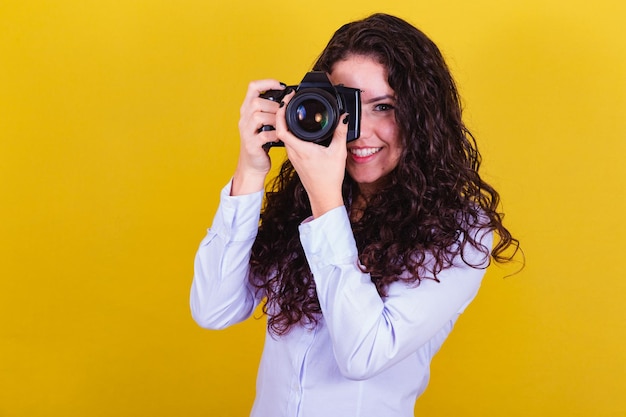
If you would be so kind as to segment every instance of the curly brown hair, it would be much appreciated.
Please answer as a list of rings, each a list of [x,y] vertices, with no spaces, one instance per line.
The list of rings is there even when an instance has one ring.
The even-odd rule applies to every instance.
[[[314,66],[314,70],[332,72],[334,63],[356,55],[374,58],[388,70],[388,85],[396,92],[396,121],[399,128],[403,151],[398,164],[383,187],[367,199],[367,204],[358,219],[352,219],[352,226],[363,270],[369,274],[381,297],[385,296],[389,285],[398,280],[418,285],[421,279],[431,278],[437,280],[437,274],[451,266],[454,257],[461,256],[468,244],[501,263],[510,260],[507,249],[517,250],[519,243],[502,224],[502,214],[498,212],[500,198],[496,190],[482,180],[478,172],[481,160],[474,138],[462,121],[462,108],[455,83],[439,49],[424,33],[402,19],[384,14],[376,14],[364,19],[346,24],[336,31]],[[307,194],[293,166],[286,160],[267,193],[258,234],[252,250],[250,281],[267,300],[264,307],[270,331],[278,335],[287,333],[294,324],[314,326],[322,316],[313,278],[299,239],[298,225],[312,213]],[[475,240],[476,230],[494,231],[499,238],[491,250]],[[344,202],[348,208],[355,184],[346,172],[343,187]],[[431,273],[424,277],[425,266]]]

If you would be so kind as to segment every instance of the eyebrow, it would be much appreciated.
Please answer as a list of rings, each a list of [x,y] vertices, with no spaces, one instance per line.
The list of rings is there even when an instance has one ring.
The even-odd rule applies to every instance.
[[[384,95],[372,98],[364,102],[366,104],[370,104],[379,101],[390,99],[395,100],[395,98],[394,96],[389,94],[386,94]]]

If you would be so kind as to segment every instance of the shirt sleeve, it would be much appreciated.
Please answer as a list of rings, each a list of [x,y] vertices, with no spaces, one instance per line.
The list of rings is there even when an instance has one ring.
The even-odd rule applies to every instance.
[[[470,267],[458,257],[452,266],[438,274],[439,282],[429,279],[422,280],[419,285],[396,282],[391,285],[385,298],[381,298],[369,275],[359,269],[357,248],[345,207],[339,207],[315,219],[300,225],[300,238],[315,280],[320,305],[332,340],[334,353],[340,370],[346,377],[354,379],[367,379],[397,363],[430,342],[432,350],[436,350],[446,337],[457,317],[476,295],[489,260],[488,256],[472,248],[466,248],[463,256],[467,262],[480,268]],[[481,244],[491,248],[491,233],[486,233],[481,236]]]
[[[249,263],[251,248],[257,235],[263,192],[240,196],[230,196],[230,182],[221,192],[220,203],[212,225],[208,230],[206,237],[202,240],[195,257],[194,274],[190,295],[190,305],[192,317],[202,327],[214,329],[224,328],[244,320],[252,314],[259,301],[255,296],[255,292],[248,282]]]

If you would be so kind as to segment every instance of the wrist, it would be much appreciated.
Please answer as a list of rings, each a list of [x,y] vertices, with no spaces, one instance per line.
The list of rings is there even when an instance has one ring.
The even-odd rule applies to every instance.
[[[233,196],[251,194],[264,190],[265,184],[265,180],[267,173],[252,172],[244,171],[237,169],[233,177],[230,195]]]
[[[317,218],[334,209],[340,207],[344,205],[343,199],[341,195],[333,196],[334,197],[326,196],[325,198],[318,200],[310,200],[312,212],[312,217]]]

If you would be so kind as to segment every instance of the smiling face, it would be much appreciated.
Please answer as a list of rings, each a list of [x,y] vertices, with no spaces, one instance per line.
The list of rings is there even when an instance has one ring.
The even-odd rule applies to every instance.
[[[347,143],[348,153],[346,168],[352,179],[358,184],[360,192],[365,195],[373,194],[384,182],[386,177],[397,165],[402,152],[402,147],[395,115],[396,100],[395,93],[387,83],[387,69],[376,60],[367,56],[351,55],[345,59],[335,63],[329,76],[333,84],[342,84],[348,87],[361,89],[362,112],[359,139]]]

